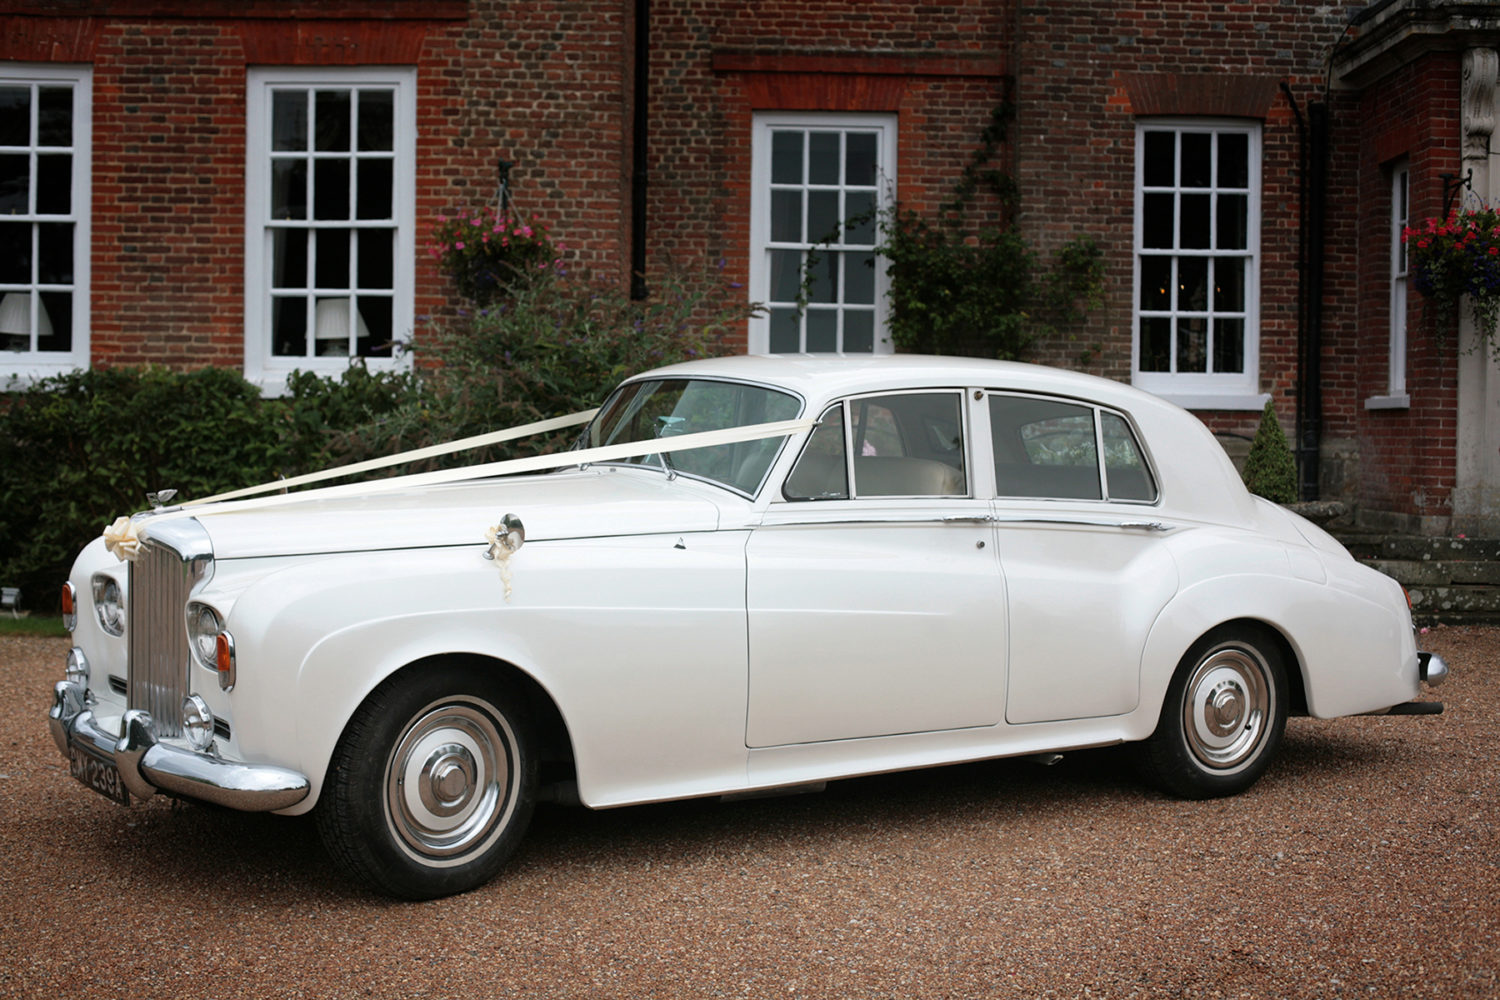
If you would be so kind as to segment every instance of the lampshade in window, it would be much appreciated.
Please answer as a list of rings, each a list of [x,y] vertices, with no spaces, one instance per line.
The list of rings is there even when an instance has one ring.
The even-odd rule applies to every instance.
[[[316,353],[321,356],[343,356],[349,354],[349,341],[351,300],[347,298],[326,298],[318,301],[315,316],[315,329]],[[362,317],[356,310],[354,317],[356,339],[369,338],[369,331]]]
[[[25,351],[31,349],[31,337],[30,294],[23,292],[9,292],[0,299],[0,350]],[[45,306],[38,302],[38,316],[39,338],[43,340],[50,338],[54,332]]]

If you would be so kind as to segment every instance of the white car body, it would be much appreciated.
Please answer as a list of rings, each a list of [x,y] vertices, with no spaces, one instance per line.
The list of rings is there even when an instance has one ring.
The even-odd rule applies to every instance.
[[[1089,376],[1017,364],[898,356],[863,360],[745,357],[684,364],[636,378],[744,381],[792,395],[803,418],[817,418],[835,403],[921,391],[923,405],[955,406],[962,420],[961,494],[791,499],[784,488],[813,431],[769,440],[774,459],[758,488],[742,491],[647,464],[611,463],[255,508],[211,504],[170,521],[148,512],[134,519],[142,542],[199,525],[211,549],[211,573],[189,596],[215,610],[233,641],[233,687],[196,661],[166,665],[211,712],[220,729],[204,756],[304,783],[294,796],[225,798],[226,804],[298,814],[318,807],[340,738],[371,693],[394,677],[457,656],[514,677],[546,702],[554,744],[545,753],[570,763],[578,801],[594,808],[771,789],[884,771],[1148,740],[1162,723],[1170,686],[1196,643],[1232,622],[1266,630],[1286,667],[1281,706],[1319,718],[1386,711],[1409,702],[1446,670],[1418,657],[1408,605],[1398,584],[1357,562],[1323,530],[1247,492],[1218,442],[1193,416],[1147,393]],[[1138,444],[1132,500],[1014,496],[997,484],[994,399],[1080,405],[1118,434],[1120,417]],[[113,737],[125,744],[131,642],[100,627],[92,601],[99,576],[115,580],[132,609],[131,569],[98,540],[83,550],[69,578],[77,599],[75,704],[53,709],[54,731],[66,753],[79,710],[90,711],[95,758]],[[497,566],[483,534],[505,514],[524,524],[524,545]],[[115,762],[138,796],[154,785],[125,755]],[[215,799],[193,776],[158,786],[174,794]],[[1233,715],[1239,693],[1228,692],[1223,713]]]

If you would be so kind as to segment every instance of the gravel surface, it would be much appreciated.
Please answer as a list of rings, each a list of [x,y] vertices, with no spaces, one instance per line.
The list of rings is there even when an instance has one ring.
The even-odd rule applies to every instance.
[[[838,783],[823,794],[725,804],[701,801],[600,812],[544,806],[512,868],[485,889],[428,904],[392,904],[344,883],[332,872],[310,821],[231,813],[155,799],[123,810],[72,781],[46,730],[45,711],[68,644],[58,639],[0,638],[0,845],[0,890],[10,912],[0,932],[0,997],[633,997],[1068,997],[1491,998],[1500,996],[1500,782],[1494,757],[1500,724],[1500,629],[1436,628],[1425,640],[1452,665],[1444,716],[1291,721],[1279,760],[1250,793],[1228,800],[1184,804],[1138,788],[1114,751],[1072,754],[1053,768],[1012,760]]]

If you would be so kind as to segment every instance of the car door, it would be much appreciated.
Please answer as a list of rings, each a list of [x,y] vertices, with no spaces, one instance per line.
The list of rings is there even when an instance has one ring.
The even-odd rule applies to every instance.
[[[1010,623],[1006,722],[1020,724],[1117,715],[1131,712],[1138,704],[1141,655],[1151,625],[1177,589],[1176,567],[1162,540],[1176,527],[1156,506],[1157,488],[1146,455],[1128,419],[1120,413],[1077,400],[989,392],[987,409],[995,478],[995,544],[1006,580]]]
[[[957,389],[888,394],[845,400],[826,411],[781,491],[747,541],[748,675],[747,745],[753,748],[994,725],[1003,714],[1005,641],[1004,585],[993,549],[989,501],[974,497],[963,391]]]

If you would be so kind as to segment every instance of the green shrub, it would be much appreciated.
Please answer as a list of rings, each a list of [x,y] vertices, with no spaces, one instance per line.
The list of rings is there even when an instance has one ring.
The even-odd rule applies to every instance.
[[[280,470],[289,447],[280,413],[268,414],[256,389],[232,370],[209,368],[186,375],[158,369],[109,368],[75,372],[46,379],[27,392],[13,396],[0,418],[0,577],[7,586],[21,586],[27,606],[49,608],[77,551],[115,517],[145,508],[145,492],[174,487],[184,498],[265,480]]]
[[[1248,455],[1243,475],[1244,482],[1251,492],[1277,503],[1287,504],[1297,501],[1297,471],[1294,457],[1275,414],[1273,402],[1267,401]]]

